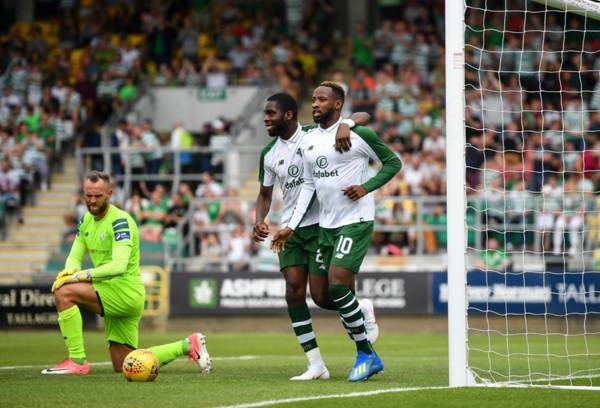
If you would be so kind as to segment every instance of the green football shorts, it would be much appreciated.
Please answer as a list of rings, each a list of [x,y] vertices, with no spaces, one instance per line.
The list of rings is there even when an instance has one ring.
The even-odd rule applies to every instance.
[[[323,260],[328,271],[330,265],[336,265],[351,270],[354,274],[358,273],[363,260],[367,252],[372,239],[374,225],[373,221],[356,223],[351,224],[332,229],[320,228],[319,245]]]
[[[118,277],[107,280],[92,282],[100,301],[104,318],[106,340],[127,345],[134,348],[138,347],[139,322],[141,318],[144,309],[145,295],[145,290],[142,283],[132,282],[129,278]]]
[[[327,276],[327,271],[322,262],[319,252],[319,227],[317,224],[296,229],[291,238],[286,242],[285,247],[279,254],[280,269],[282,270],[288,267],[295,266],[304,265],[308,267],[309,274]]]

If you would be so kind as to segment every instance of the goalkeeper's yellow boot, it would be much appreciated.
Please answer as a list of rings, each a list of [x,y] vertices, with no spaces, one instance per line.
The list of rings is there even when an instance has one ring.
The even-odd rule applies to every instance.
[[[206,337],[201,333],[195,333],[187,337],[190,343],[190,347],[188,355],[191,361],[195,362],[200,368],[202,372],[209,373],[211,372],[212,366],[211,359],[206,347]]]
[[[41,373],[44,374],[62,375],[67,374],[85,375],[89,373],[90,368],[88,363],[78,364],[74,362],[71,358],[67,358],[62,362],[53,367],[44,369]]]

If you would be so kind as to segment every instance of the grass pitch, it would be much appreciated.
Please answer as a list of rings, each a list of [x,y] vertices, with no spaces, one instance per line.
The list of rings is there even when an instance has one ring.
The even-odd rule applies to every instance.
[[[60,360],[65,356],[65,348],[58,331],[36,332],[0,332],[0,403],[1,407],[62,406],[109,407],[116,406],[141,407],[186,407],[243,406],[254,403],[283,400],[291,400],[284,406],[305,407],[346,407],[353,406],[378,407],[562,407],[600,407],[600,391],[498,388],[435,389],[427,387],[447,386],[447,341],[444,335],[382,335],[376,347],[385,364],[385,372],[362,383],[348,383],[346,379],[355,357],[354,346],[345,335],[319,335],[318,340],[332,377],[329,381],[289,382],[289,378],[305,370],[305,359],[291,333],[207,333],[208,348],[213,358],[213,374],[201,375],[195,366],[182,359],[162,368],[159,376],[154,383],[127,383],[121,374],[113,373],[108,361],[108,353],[102,332],[87,332],[85,336],[88,359],[93,365],[89,375],[77,377],[42,376],[39,370]],[[190,333],[173,333],[163,334],[142,332],[141,348],[185,338]],[[373,394],[348,397],[349,393],[366,393]],[[332,395],[343,396],[335,398],[309,399]]]

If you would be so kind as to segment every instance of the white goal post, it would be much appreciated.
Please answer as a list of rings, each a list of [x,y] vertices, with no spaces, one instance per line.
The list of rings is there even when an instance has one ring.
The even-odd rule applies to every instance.
[[[562,200],[550,224],[550,249],[544,247],[546,226],[541,233],[535,230],[538,226],[534,219],[532,226],[523,221],[522,233],[524,242],[512,254],[517,253],[522,258],[521,267],[502,274],[505,283],[520,279],[524,282],[521,294],[530,288],[524,284],[531,276],[525,271],[531,265],[530,259],[540,260],[538,264],[543,266],[533,272],[540,281],[539,287],[541,300],[535,312],[530,311],[524,299],[517,306],[524,309],[523,318],[511,310],[513,299],[504,301],[504,313],[489,308],[472,309],[469,305],[469,290],[467,272],[473,266],[469,264],[469,256],[489,249],[486,243],[469,244],[470,232],[486,237],[504,227],[504,237],[512,227],[505,215],[503,221],[499,221],[500,226],[485,213],[483,223],[475,226],[467,222],[467,210],[471,204],[475,212],[481,212],[479,203],[475,205],[469,203],[477,194],[481,194],[486,187],[469,187],[467,182],[468,172],[466,160],[467,138],[466,134],[469,127],[465,121],[465,111],[478,108],[482,123],[479,129],[470,128],[471,131],[482,131],[484,141],[486,133],[493,136],[498,132],[487,121],[483,92],[496,92],[499,103],[489,110],[498,117],[495,128],[505,130],[505,116],[522,114],[508,108],[506,102],[502,75],[508,72],[518,78],[517,91],[522,99],[527,92],[539,92],[542,102],[535,114],[560,117],[563,122],[569,107],[563,105],[563,94],[574,94],[561,83],[558,92],[560,103],[554,110],[544,108],[544,95],[551,92],[543,89],[537,72],[539,90],[522,87],[521,76],[532,72],[524,68],[524,58],[530,50],[524,40],[529,32],[539,32],[542,39],[540,53],[536,57],[541,61],[546,51],[559,59],[557,76],[560,80],[564,74],[581,75],[587,70],[580,61],[579,73],[571,71],[563,63],[563,57],[572,51],[563,41],[560,49],[550,49],[551,43],[545,41],[547,33],[565,36],[574,30],[567,27],[567,13],[579,16],[585,21],[581,33],[581,60],[585,56],[598,59],[594,68],[597,75],[600,64],[600,50],[584,50],[587,19],[600,20],[600,2],[585,0],[445,0],[446,137],[447,226],[449,239],[447,244],[448,276],[447,285],[448,331],[449,387],[457,387],[483,385],[538,386],[548,386],[593,389],[600,389],[600,381],[591,381],[600,375],[600,315],[598,305],[589,314],[586,299],[596,299],[600,305],[600,284],[592,293],[587,293],[588,277],[598,271],[586,266],[589,258],[596,255],[593,248],[586,247],[587,234],[593,233],[584,220],[578,231],[570,235],[564,200],[570,193],[565,186],[556,200]],[[576,275],[582,282],[577,288],[583,292],[572,295],[582,297],[586,313],[572,313],[565,304],[564,313],[553,313],[549,307],[550,297],[558,295],[549,283],[558,280],[559,287],[565,289],[571,281],[569,265],[574,258],[581,260],[582,272]],[[560,170],[553,169],[554,176],[547,174],[542,158],[541,182],[538,190],[532,190],[531,199],[537,207],[529,209],[529,214],[539,215],[548,213],[544,186],[547,181],[544,177],[561,177],[564,184],[566,163],[565,148],[567,128],[562,124],[562,150],[548,150],[558,158]],[[466,17],[469,8],[474,9],[483,16],[503,23],[502,27],[487,26],[471,28],[483,36],[492,32],[500,34],[502,43],[498,50],[487,48],[485,42],[467,44],[466,35],[468,24]],[[525,9],[517,9],[517,13],[522,13],[525,17],[521,34],[512,30],[506,25],[509,13],[496,9],[487,9],[488,2],[502,5],[508,9],[515,3],[517,8],[525,3]],[[470,89],[481,92],[481,101],[476,101],[477,107],[469,106],[466,97],[465,66],[472,71],[479,82]],[[591,112],[600,112],[600,107],[589,107],[588,103],[594,94],[582,87],[582,95],[568,97],[580,100],[580,111],[587,115]],[[564,33],[546,27],[547,13],[560,13],[565,13],[557,21],[564,21]],[[521,57],[518,71],[504,71],[502,58],[512,52]],[[505,50],[505,33],[522,35],[523,39],[513,51]],[[528,143],[527,137],[544,137],[544,130],[540,130],[536,136],[523,126],[518,131],[523,145]],[[469,47],[475,48],[479,56],[479,65],[474,66],[464,59]],[[496,72],[492,72],[482,61],[488,55],[501,59]],[[547,272],[546,265],[554,260],[562,261],[563,269],[556,272]],[[508,213],[506,180],[503,180],[501,190],[503,211]],[[534,173],[536,169],[528,170],[523,166],[517,183],[522,182],[526,183],[525,191],[529,188],[526,171]],[[526,27],[528,13],[535,16],[531,21],[543,21],[543,27]],[[469,339],[470,333],[483,336],[483,341],[477,344],[471,344]],[[474,310],[473,321],[480,318],[483,329],[470,325],[471,314]],[[495,271],[481,270],[485,280],[482,287],[488,284],[487,277]],[[487,74],[496,87],[490,91],[491,85],[484,83]],[[542,70],[542,63],[532,58],[535,69]],[[512,322],[518,320],[521,327],[513,333]],[[597,239],[600,246],[600,226],[594,226]],[[499,319],[504,326],[498,330],[492,322]],[[524,158],[529,152],[522,146],[519,154]],[[584,193],[579,187],[573,195],[579,194],[583,201]],[[600,102],[600,79],[595,89]],[[572,327],[577,325],[583,328],[581,333],[573,331]],[[572,150],[582,155],[584,148],[577,147]],[[521,110],[533,109],[520,103]],[[596,212],[600,220],[600,199]],[[560,292],[566,305],[567,294]],[[493,349],[498,341],[503,344],[497,349]],[[536,242],[527,242],[533,234]],[[513,347],[513,340],[523,343]],[[600,255],[596,267],[600,269]],[[483,141],[482,156],[486,147]],[[584,170],[578,177],[584,178]],[[581,135],[582,145],[586,142]],[[554,319],[560,322],[554,326]],[[471,361],[476,353],[478,358]],[[567,249],[567,241],[572,247]],[[466,196],[469,189],[471,197]],[[550,127],[542,124],[543,129]],[[584,218],[586,209],[582,210]],[[572,345],[575,340],[578,346]],[[583,93],[590,92],[591,96]]]

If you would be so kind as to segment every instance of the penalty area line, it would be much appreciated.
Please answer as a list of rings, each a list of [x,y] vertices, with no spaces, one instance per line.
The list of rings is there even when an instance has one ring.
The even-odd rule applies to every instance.
[[[254,360],[259,358],[259,356],[253,355],[242,355],[240,356],[219,356],[211,357],[211,360],[216,361],[228,361],[232,360],[236,361],[249,360]],[[15,370],[22,369],[43,368],[48,367],[48,364],[41,365],[24,365],[4,366],[0,366],[0,370]],[[88,364],[91,366],[103,366],[113,364],[109,361],[105,361],[103,362],[94,362]],[[188,360],[183,359],[179,359],[170,363],[185,362]]]
[[[449,389],[449,386],[432,386],[430,387],[419,387],[397,388],[382,389],[362,392],[355,392],[344,394],[339,394],[321,395],[273,400],[262,401],[250,403],[222,406],[219,408],[249,408],[262,407],[280,404],[309,401],[327,399],[331,399],[348,398],[383,394],[388,393],[396,393],[429,390]]]

